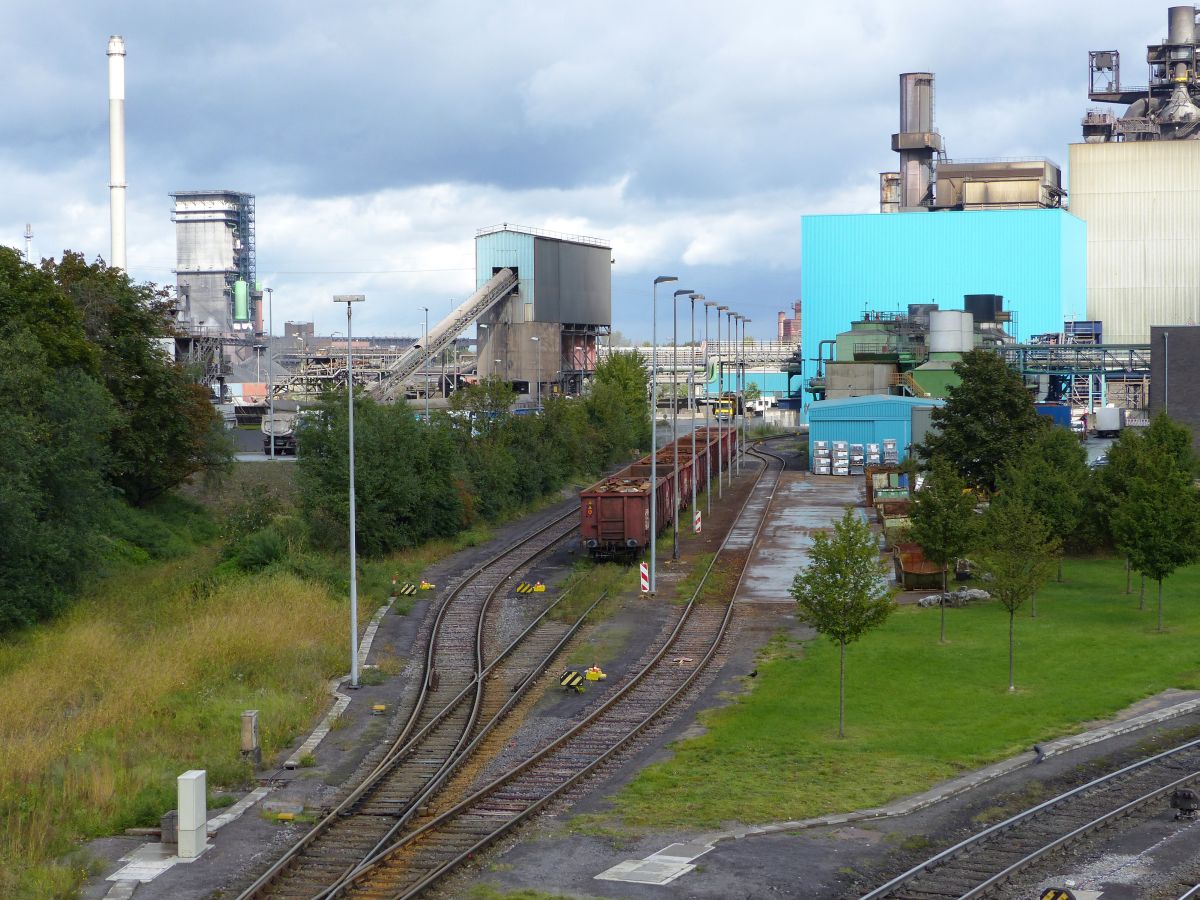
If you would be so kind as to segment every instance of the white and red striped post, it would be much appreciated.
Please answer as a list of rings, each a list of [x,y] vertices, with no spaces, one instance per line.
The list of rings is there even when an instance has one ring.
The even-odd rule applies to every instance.
[[[649,569],[647,563],[643,562],[639,564],[640,574],[640,585],[642,593],[649,593],[650,589]]]
[[[702,518],[700,509],[695,509],[693,517],[693,533],[701,533],[702,527]]]

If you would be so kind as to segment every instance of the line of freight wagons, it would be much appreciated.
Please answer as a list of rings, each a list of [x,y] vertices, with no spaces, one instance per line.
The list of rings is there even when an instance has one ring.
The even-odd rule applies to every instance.
[[[692,438],[690,434],[657,451],[657,485],[651,485],[651,459],[648,455],[581,492],[581,539],[584,547],[594,558],[632,558],[644,551],[650,544],[650,500],[652,495],[656,504],[656,525],[660,533],[675,520],[673,505],[675,448],[677,443],[679,458],[679,509],[688,508],[692,495],[692,477],[696,478],[696,494],[701,493],[710,479],[714,479],[728,467],[734,443],[734,432],[728,428],[707,427],[695,431],[696,453],[692,456]]]

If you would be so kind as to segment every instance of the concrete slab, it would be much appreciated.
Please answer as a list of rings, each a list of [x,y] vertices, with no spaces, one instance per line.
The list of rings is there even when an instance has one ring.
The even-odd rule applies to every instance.
[[[760,536],[753,549],[735,599],[739,603],[793,603],[789,592],[796,572],[807,564],[814,532],[829,528],[833,521],[841,518],[847,506],[856,506],[862,502],[863,479],[832,476],[816,476],[806,473],[784,471],[781,477]]]
[[[713,849],[711,843],[690,842],[686,843],[675,843],[641,860],[627,860],[617,864],[595,876],[596,880],[616,881],[646,884],[665,885],[695,869],[693,860]]]

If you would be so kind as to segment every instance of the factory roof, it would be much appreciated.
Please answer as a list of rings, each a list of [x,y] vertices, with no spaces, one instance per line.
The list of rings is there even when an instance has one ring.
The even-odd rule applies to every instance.
[[[934,398],[921,398],[895,395],[877,394],[873,395],[831,399],[813,402],[808,411],[809,419],[838,418],[865,418],[882,419],[895,418],[902,419],[910,416],[913,407],[941,406],[946,401]]]

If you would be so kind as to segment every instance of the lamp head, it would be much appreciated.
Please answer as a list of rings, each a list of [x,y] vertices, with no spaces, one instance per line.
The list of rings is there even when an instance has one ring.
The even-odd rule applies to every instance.
[[[682,295],[686,295],[692,293],[691,289],[682,289],[674,291],[674,297],[677,298]]]
[[[698,293],[693,293],[688,295],[693,303],[697,300],[705,300],[705,295]]]
[[[717,302],[713,301],[705,300],[704,305],[706,307],[716,307],[720,308]]]
[[[367,298],[362,294],[345,294],[341,295],[333,295],[333,302],[338,303],[346,303],[363,302]]]
[[[660,275],[654,279],[654,284],[657,285],[662,283],[673,282],[678,280],[676,276]]]

